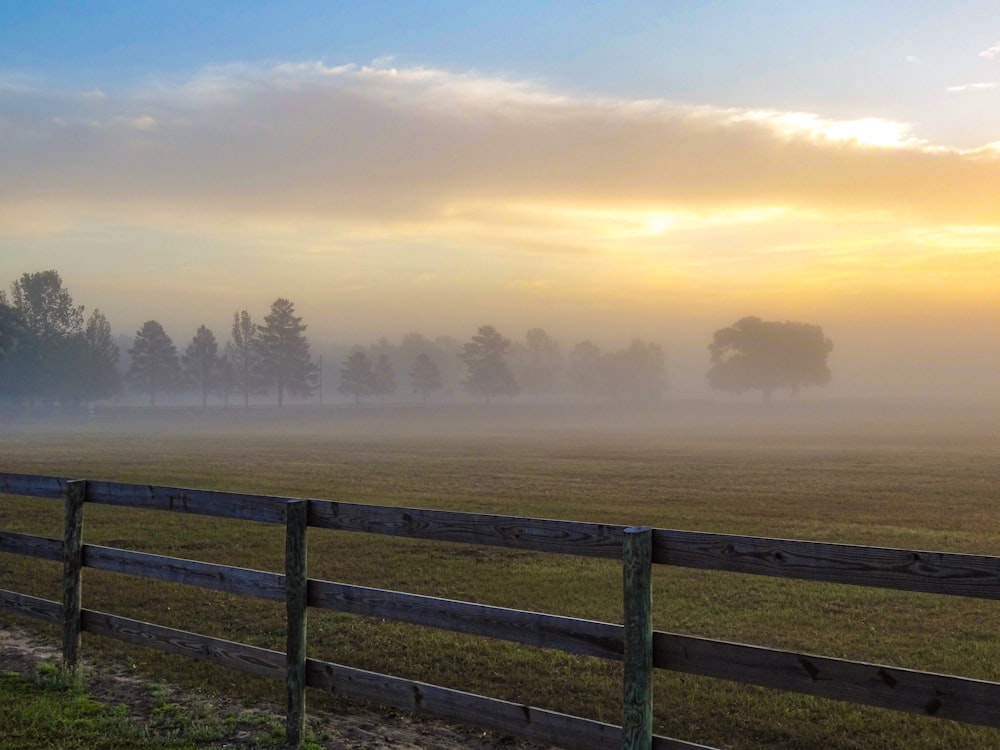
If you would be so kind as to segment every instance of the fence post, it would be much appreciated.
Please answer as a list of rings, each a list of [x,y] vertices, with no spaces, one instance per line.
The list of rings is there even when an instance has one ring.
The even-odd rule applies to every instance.
[[[629,527],[624,530],[623,553],[624,624],[623,728],[623,750],[650,750],[652,745],[652,604],[651,589],[652,533],[650,527]]]
[[[83,507],[86,497],[86,481],[69,481],[66,485],[64,505],[63,576],[63,670],[70,675],[76,675],[79,666],[81,637],[82,578],[82,539]]]
[[[295,499],[286,502],[286,567],[285,572],[287,620],[286,667],[287,700],[286,705],[286,737],[288,745],[296,748],[300,745],[305,728],[307,584],[307,555],[306,532],[308,525],[308,501]]]

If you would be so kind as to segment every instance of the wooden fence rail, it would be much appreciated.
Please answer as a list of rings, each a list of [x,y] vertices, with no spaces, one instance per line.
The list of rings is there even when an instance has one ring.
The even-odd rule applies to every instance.
[[[0,589],[0,609],[63,625],[65,665],[76,668],[81,630],[282,680],[287,686],[287,734],[289,743],[298,744],[304,727],[306,686],[450,720],[474,724],[531,740],[572,748],[702,748],[706,746],[652,734],[650,670],[665,669],[1000,728],[1000,683],[654,631],[651,620],[649,566],[658,564],[991,599],[1000,599],[1000,557],[919,551],[382,506],[0,473],[0,494],[62,499],[66,505],[63,540],[0,531],[0,551],[64,563],[63,603]],[[372,616],[624,662],[623,723],[619,726],[306,658],[308,607]],[[622,562],[625,623],[620,625],[307,578],[306,539],[310,527],[617,559]],[[84,566],[286,603],[288,627],[284,653],[85,609],[80,602],[80,571]],[[82,508],[88,502],[283,524],[286,531],[286,573],[272,573],[81,543]]]

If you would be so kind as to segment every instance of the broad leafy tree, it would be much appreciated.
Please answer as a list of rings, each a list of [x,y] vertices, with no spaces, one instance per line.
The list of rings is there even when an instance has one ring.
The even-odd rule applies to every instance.
[[[231,341],[227,346],[227,358],[231,366],[232,389],[237,390],[243,394],[244,408],[248,408],[250,395],[263,390],[263,380],[261,370],[262,351],[261,346],[261,334],[258,326],[246,309],[234,312],[231,333]]]
[[[827,384],[832,377],[826,360],[833,347],[831,340],[826,338],[820,326],[795,322],[768,322],[756,317],[745,317],[729,327],[716,331],[710,346],[711,367],[707,374],[708,382],[713,388],[738,394],[748,390],[759,391],[766,403],[776,389],[789,388],[794,393],[801,387]]]
[[[182,355],[183,370],[186,380],[200,393],[202,408],[206,408],[209,394],[220,390],[222,386],[223,368],[223,358],[219,355],[218,344],[213,332],[202,324]]]
[[[360,403],[361,398],[376,392],[376,376],[372,361],[362,349],[356,348],[351,353],[340,370],[340,381],[338,385],[338,391],[353,396],[356,404]]]
[[[19,343],[10,365],[17,392],[31,402],[39,398],[47,401],[60,400],[79,400],[74,381],[84,349],[80,340],[83,333],[83,307],[75,305],[59,274],[54,269],[35,273],[26,273],[12,284],[10,299],[21,325]]]
[[[420,352],[417,356],[410,371],[410,381],[414,392],[419,394],[425,402],[433,394],[443,388],[443,381],[440,369],[431,357],[425,352]]]
[[[277,390],[279,407],[283,405],[285,394],[309,397],[317,386],[318,366],[311,358],[309,345],[304,333],[307,327],[300,316],[296,316],[294,304],[287,299],[279,298],[272,303],[269,313],[265,316],[263,325],[259,326],[261,361],[260,371],[266,383]]]
[[[150,405],[155,406],[157,393],[178,389],[181,379],[181,369],[176,347],[160,323],[152,319],[144,323],[142,327],[136,334],[133,345],[129,350],[131,361],[127,377],[132,382],[149,393]]]
[[[6,303],[6,296],[0,290],[0,361],[6,360],[11,353],[20,333],[21,327],[20,319],[15,309]]]
[[[467,372],[464,383],[471,394],[484,398],[488,403],[495,397],[515,394],[518,389],[517,383],[506,362],[506,356],[510,343],[492,326],[482,326],[468,343],[464,344],[460,355],[466,366]]]
[[[614,400],[642,403],[650,403],[659,399],[666,387],[666,373],[663,349],[659,345],[634,339],[628,348],[620,351],[606,354],[601,357],[599,364],[600,387],[605,395]]]

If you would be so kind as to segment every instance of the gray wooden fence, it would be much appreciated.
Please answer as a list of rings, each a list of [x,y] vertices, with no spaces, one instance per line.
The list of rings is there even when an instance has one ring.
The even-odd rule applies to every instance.
[[[62,603],[0,589],[0,609],[63,625],[66,669],[77,669],[81,631],[85,631],[282,680],[287,684],[287,735],[297,745],[304,729],[306,686],[422,714],[508,733],[525,739],[571,748],[705,748],[695,743],[652,735],[650,680],[653,669],[671,670],[1000,728],[1000,683],[654,631],[651,623],[650,569],[657,564],[1000,600],[1000,561],[998,557],[908,550],[349,503],[0,473],[0,494],[60,499],[65,503],[65,531],[63,540],[0,531],[0,551],[63,562],[65,587]],[[622,726],[614,725],[307,658],[306,608],[311,607],[376,617],[624,661]],[[310,527],[617,559],[622,562],[625,623],[619,625],[312,579],[307,578],[305,534]],[[285,602],[288,616],[286,652],[278,652],[82,608],[79,582],[84,566]],[[85,502],[284,524],[286,528],[286,569],[284,575],[81,543]]]

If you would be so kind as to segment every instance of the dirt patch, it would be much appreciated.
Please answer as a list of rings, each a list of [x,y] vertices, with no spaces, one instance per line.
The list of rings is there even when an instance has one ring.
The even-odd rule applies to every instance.
[[[251,709],[222,696],[194,696],[178,687],[145,680],[120,668],[103,664],[99,667],[85,660],[83,666],[88,694],[104,703],[128,706],[132,721],[153,733],[176,734],[179,728],[169,720],[171,715],[184,716],[186,722],[206,711],[217,721],[220,716],[229,717],[224,734],[205,743],[205,747],[249,750],[263,744],[273,748],[273,728],[283,726],[284,718],[280,706],[266,705]],[[540,746],[499,735],[389,711],[354,710],[333,717],[309,716],[309,728],[314,742],[325,750],[456,750],[476,747],[480,750],[540,750]],[[32,675],[44,663],[59,663],[61,650],[27,633],[7,626],[0,630],[0,670]],[[266,737],[272,738],[269,742],[260,743]]]

